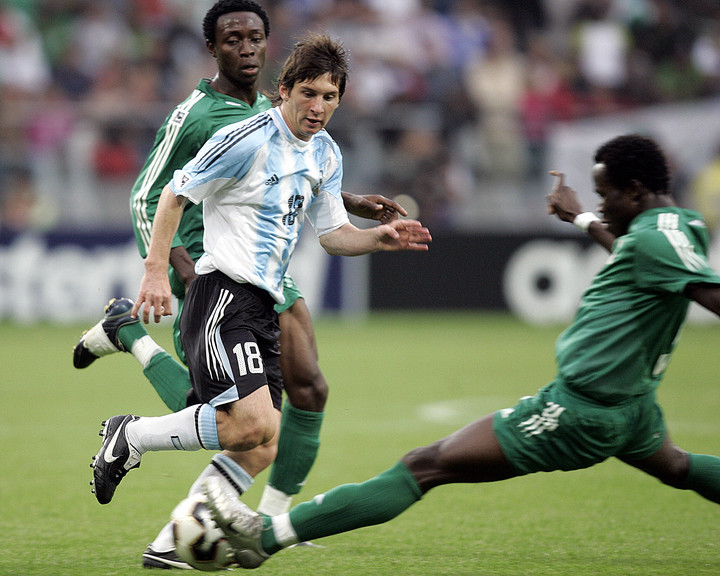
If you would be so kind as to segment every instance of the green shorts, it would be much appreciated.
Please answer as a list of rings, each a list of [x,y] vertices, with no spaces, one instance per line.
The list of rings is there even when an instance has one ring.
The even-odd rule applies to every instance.
[[[653,392],[620,406],[607,406],[595,403],[571,391],[561,381],[555,381],[542,389],[534,396],[521,399],[515,407],[498,411],[494,417],[493,425],[496,436],[508,461],[521,473],[526,474],[542,471],[571,470],[586,468],[611,457],[638,461],[653,454],[660,448],[666,433],[663,415]]]
[[[283,292],[285,299],[284,305],[276,304],[274,308],[277,313],[279,314],[288,309],[299,299],[303,297],[299,289],[292,278],[287,274],[283,279]]]

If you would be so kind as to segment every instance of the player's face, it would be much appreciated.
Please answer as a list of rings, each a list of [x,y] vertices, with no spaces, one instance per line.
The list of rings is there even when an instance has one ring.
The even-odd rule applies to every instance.
[[[281,84],[278,90],[282,99],[281,109],[284,118],[294,135],[301,140],[307,141],[326,126],[340,102],[339,88],[332,82],[329,72],[311,81],[296,82],[291,91]]]
[[[208,47],[217,61],[218,72],[232,84],[241,87],[255,85],[258,81],[260,72],[264,66],[266,56],[267,40],[262,19],[256,14],[252,12],[232,12],[221,16],[218,20],[216,26],[216,44],[208,43]]]
[[[607,178],[607,170],[605,164],[596,164],[593,168],[593,177],[595,184],[595,191],[601,198],[598,209],[603,215],[603,221],[606,225],[609,232],[618,237],[627,233],[632,220],[640,211],[636,200],[630,190],[621,190],[613,186]]]

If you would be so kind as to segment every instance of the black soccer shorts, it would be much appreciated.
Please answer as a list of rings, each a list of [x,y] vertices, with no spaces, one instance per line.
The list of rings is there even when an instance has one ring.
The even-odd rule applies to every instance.
[[[268,385],[274,407],[280,411],[282,398],[282,379],[280,367],[279,329],[278,316],[274,309],[275,302],[269,293],[252,285],[237,283],[218,271],[200,275],[192,282],[186,296],[180,320],[180,330],[193,388],[200,401],[217,407],[247,396],[264,385]]]

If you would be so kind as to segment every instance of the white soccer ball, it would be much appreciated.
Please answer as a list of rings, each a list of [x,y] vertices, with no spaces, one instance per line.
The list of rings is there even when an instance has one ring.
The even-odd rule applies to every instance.
[[[214,521],[206,504],[206,498],[202,493],[185,499],[178,504],[171,515],[176,551],[179,557],[196,569],[204,571],[224,570],[235,562],[233,551],[224,534]]]

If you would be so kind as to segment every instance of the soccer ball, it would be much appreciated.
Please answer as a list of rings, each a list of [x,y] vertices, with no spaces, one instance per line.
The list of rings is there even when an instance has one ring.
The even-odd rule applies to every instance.
[[[235,562],[234,554],[222,531],[215,523],[206,504],[206,498],[202,493],[182,500],[171,513],[171,520],[176,549],[179,557],[196,569],[206,571],[224,570]]]

